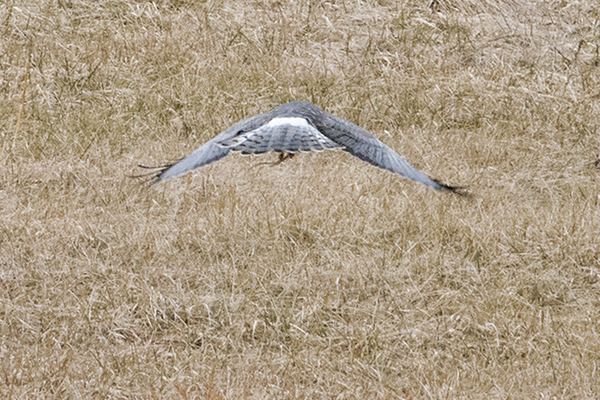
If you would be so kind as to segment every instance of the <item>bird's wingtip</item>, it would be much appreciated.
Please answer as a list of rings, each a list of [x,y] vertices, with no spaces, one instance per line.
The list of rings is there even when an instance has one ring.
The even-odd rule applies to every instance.
[[[177,163],[177,162],[156,166],[147,166],[139,164],[138,167],[144,169],[148,170],[152,170],[151,172],[135,175],[131,175],[130,178],[139,180],[140,184],[147,186],[151,186],[161,181],[164,174],[167,170]]]
[[[465,198],[472,198],[473,196],[472,194],[467,191],[467,187],[463,186],[451,186],[443,183],[437,180],[433,180],[440,186],[440,190],[445,192],[449,192]]]

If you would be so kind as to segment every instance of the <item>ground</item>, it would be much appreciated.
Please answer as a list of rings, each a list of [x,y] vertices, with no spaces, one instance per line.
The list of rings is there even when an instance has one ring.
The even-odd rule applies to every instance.
[[[0,397],[18,399],[58,398],[167,399],[464,399],[600,398],[600,171],[596,162],[600,151],[600,14],[593,2],[461,0],[415,1],[156,1],[10,0],[0,4],[0,306]],[[137,164],[158,165],[179,159],[237,121],[291,100],[306,100],[364,127],[430,176],[449,184],[469,187],[470,199],[437,192],[373,167],[341,151],[300,155],[275,167],[257,164],[278,159],[273,153],[253,158],[234,155],[178,179],[148,187],[129,177],[143,172]]]

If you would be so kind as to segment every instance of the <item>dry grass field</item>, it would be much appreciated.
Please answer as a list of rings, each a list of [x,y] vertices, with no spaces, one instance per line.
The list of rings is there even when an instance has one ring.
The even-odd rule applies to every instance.
[[[0,8],[0,399],[137,399],[600,399],[600,169],[594,164],[600,151],[600,11],[594,1],[399,0],[257,1],[4,0]],[[175,180],[146,188],[128,176],[143,172],[136,164],[155,165],[179,159],[238,120],[292,100],[307,100],[366,128],[424,172],[449,184],[468,186],[472,199],[439,193],[366,164],[342,152],[303,154],[277,167],[255,166],[277,156],[245,157],[234,155]]]

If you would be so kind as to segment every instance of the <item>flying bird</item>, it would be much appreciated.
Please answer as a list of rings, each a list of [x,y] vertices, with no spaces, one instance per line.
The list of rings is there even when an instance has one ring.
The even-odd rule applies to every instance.
[[[188,172],[221,159],[231,152],[239,152],[243,154],[262,154],[272,150],[279,153],[279,163],[294,156],[298,152],[321,151],[331,149],[343,150],[370,164],[443,192],[450,192],[463,196],[467,195],[462,187],[449,186],[429,177],[415,168],[393,150],[364,129],[346,120],[329,113],[310,103],[302,101],[294,101],[279,106],[266,113],[253,116],[238,122],[179,161],[159,167],[139,166],[148,169],[157,169],[151,173],[137,177],[146,177],[150,185],[183,175]]]

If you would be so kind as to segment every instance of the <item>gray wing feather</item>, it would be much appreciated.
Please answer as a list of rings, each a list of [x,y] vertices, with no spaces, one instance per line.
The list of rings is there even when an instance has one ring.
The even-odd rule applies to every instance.
[[[219,160],[227,155],[231,149],[217,144],[221,142],[237,135],[241,132],[252,130],[268,121],[264,114],[260,114],[241,121],[235,124],[217,136],[200,147],[183,159],[173,164],[166,165],[159,170],[155,175],[148,180],[151,184],[181,176],[201,166],[206,165]]]
[[[158,180],[163,181],[180,176],[194,169],[218,160],[224,157],[229,153],[229,149],[218,146],[215,142],[211,141],[205,144],[177,163],[171,166],[158,176]]]
[[[407,162],[405,159],[364,129],[348,121],[328,113],[328,124],[318,127],[324,134],[337,143],[344,146],[344,150],[364,161],[376,166],[438,190],[446,190],[445,185],[442,185],[430,178]]]
[[[278,152],[286,152],[295,153],[299,151],[307,152],[312,151],[321,151],[327,149],[342,148],[343,146],[336,143],[322,134],[316,129],[310,126],[298,126],[285,124],[273,126],[266,125],[254,130],[217,143],[220,145],[227,148],[231,151],[241,152],[243,154],[261,154],[271,150]]]

